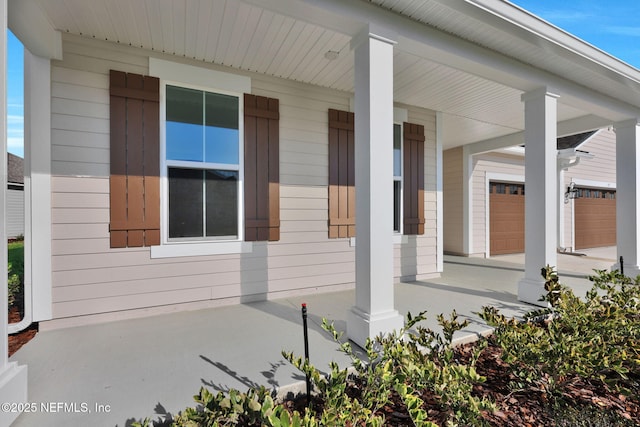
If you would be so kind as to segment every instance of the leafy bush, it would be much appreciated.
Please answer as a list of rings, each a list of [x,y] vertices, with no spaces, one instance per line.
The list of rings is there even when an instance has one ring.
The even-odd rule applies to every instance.
[[[552,394],[561,392],[565,382],[573,376],[579,376],[592,381],[599,381],[620,391],[627,391],[629,372],[640,373],[640,283],[613,271],[596,270],[596,275],[589,277],[594,284],[583,299],[575,296],[571,290],[561,285],[553,268],[548,266],[542,270],[547,295],[542,299],[550,303],[551,308],[530,313],[524,322],[508,319],[492,307],[484,307],[480,316],[495,328],[495,338],[503,350],[503,360],[514,367],[514,373],[520,380],[519,386],[533,384]]]
[[[12,264],[8,262],[8,306],[11,307],[15,302],[16,297],[19,293],[21,288],[21,284],[20,277],[12,272]]]
[[[283,352],[283,357],[311,378],[316,394],[313,400],[319,405],[307,407],[303,414],[276,403],[264,387],[241,393],[235,390],[213,394],[203,387],[194,399],[198,405],[184,410],[173,419],[173,426],[198,426],[259,425],[272,427],[303,426],[382,426],[385,421],[383,409],[393,399],[403,401],[413,425],[428,427],[438,425],[429,421],[422,396],[425,390],[431,391],[437,398],[441,406],[449,411],[448,425],[454,426],[460,424],[470,426],[483,425],[482,411],[495,409],[491,402],[473,396],[471,392],[474,385],[485,381],[474,368],[481,346],[469,363],[458,363],[451,345],[453,334],[467,325],[467,321],[459,322],[455,310],[448,320],[438,315],[438,320],[443,329],[442,335],[418,325],[425,317],[423,312],[415,317],[408,315],[406,327],[399,332],[367,341],[366,346],[367,360],[363,361],[355,355],[349,342],[342,342],[342,334],[324,319],[323,326],[352,361],[352,372],[331,362],[329,374],[325,376],[315,367],[293,353]],[[133,426],[149,426],[151,421],[147,419]]]

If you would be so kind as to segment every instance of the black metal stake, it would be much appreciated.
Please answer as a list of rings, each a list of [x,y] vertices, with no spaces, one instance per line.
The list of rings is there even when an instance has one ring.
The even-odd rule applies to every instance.
[[[305,355],[305,359],[308,366],[309,360],[309,348],[308,337],[307,314],[307,310],[306,303],[302,303],[302,313],[303,325],[304,339]],[[310,377],[308,373],[306,373],[306,388],[307,400],[310,408],[312,403],[311,398],[311,381]]]
[[[624,271],[623,256],[620,256],[619,260],[620,270],[621,275],[624,275]]]

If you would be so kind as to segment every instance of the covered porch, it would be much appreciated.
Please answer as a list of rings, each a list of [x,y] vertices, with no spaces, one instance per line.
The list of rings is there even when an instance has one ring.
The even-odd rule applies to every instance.
[[[304,391],[304,377],[284,360],[280,350],[292,351],[300,356],[304,356],[301,303],[306,301],[309,311],[310,360],[320,370],[328,369],[328,363],[333,360],[346,368],[350,363],[320,326],[323,318],[333,321],[338,330],[346,331],[346,321],[354,296],[354,290],[260,302],[41,332],[10,359],[29,366],[29,402],[59,402],[77,405],[86,404],[92,413],[76,413],[72,411],[24,413],[17,420],[14,426],[63,425],[98,425],[125,426],[132,420],[150,417],[156,421],[194,404],[191,397],[204,385],[212,390],[237,389],[244,392],[250,387],[262,385],[282,395]],[[461,318],[470,320],[470,326],[455,337],[459,341],[472,340],[489,329],[476,314],[485,305],[494,306],[507,315],[519,316],[533,307],[518,301],[512,284],[522,276],[524,266],[522,255],[509,255],[490,260],[445,256],[445,271],[440,279],[395,284],[394,293],[397,310],[404,315],[427,310],[427,327],[437,328],[436,315],[456,309]],[[585,257],[558,255],[561,280],[582,295],[590,283],[584,277],[595,268],[606,269],[614,262],[615,248],[587,251]]]
[[[479,308],[478,297],[519,312],[524,302],[536,304],[542,292],[540,266],[557,264],[555,212],[558,199],[556,185],[556,137],[613,124],[617,128],[618,186],[618,255],[624,255],[628,274],[640,272],[640,229],[637,222],[640,192],[637,176],[640,140],[640,72],[507,2],[496,0],[451,1],[441,0],[398,1],[320,0],[153,2],[2,0],[3,33],[8,25],[26,46],[25,151],[30,162],[31,201],[27,239],[31,319],[39,322],[138,310],[140,314],[182,301],[214,305],[234,299],[245,301],[296,291],[292,269],[305,270],[309,265],[294,264],[283,258],[304,249],[309,257],[342,251],[351,263],[339,278],[322,278],[317,288],[305,282],[307,294],[355,286],[355,291],[306,298],[315,317],[335,318],[355,343],[399,327],[406,311],[421,311],[425,302],[445,312],[447,302],[469,301],[467,316]],[[120,249],[109,246],[110,220],[110,101],[110,70],[148,75],[166,61],[199,70],[195,78],[222,69],[243,83],[233,92],[258,92],[283,98],[283,141],[277,182],[285,190],[273,199],[278,213],[280,200],[305,197],[313,191],[315,211],[308,204],[282,206],[282,240],[251,245],[240,230],[228,246],[210,242],[172,262],[175,275],[191,274],[188,256],[238,255],[228,283],[209,271],[188,295],[181,282],[159,272],[167,266],[148,247],[169,248],[165,211],[161,230],[159,207],[152,229],[165,243]],[[196,312],[175,314],[159,329],[144,329],[160,322],[161,316],[135,321],[140,330],[125,322],[42,333],[38,341],[69,344],[42,350],[55,355],[60,364],[48,366],[19,353],[20,368],[0,358],[0,393],[3,376],[21,380],[7,399],[25,400],[25,365],[30,366],[29,401],[60,400],[65,387],[73,400],[77,390],[113,390],[113,407],[123,404],[119,418],[149,405],[127,407],[135,395],[151,396],[174,367],[200,365],[195,383],[174,386],[170,393],[191,395],[203,381],[226,385],[270,378],[281,386],[292,377],[280,365],[278,341],[268,367],[260,343],[274,335],[295,336],[299,299],[225,307],[209,312],[215,318],[191,319]],[[443,262],[443,148],[463,146],[472,151],[516,145],[526,143],[526,257],[522,269],[499,268],[491,273],[489,286],[474,278],[459,285],[445,280],[459,264]],[[326,193],[329,186],[326,107],[339,107],[355,114],[355,177],[357,243],[344,238],[337,243],[327,237]],[[405,226],[421,232],[393,234],[393,131],[395,108],[408,110],[407,120],[428,123],[432,152],[416,170],[416,213]],[[116,392],[107,374],[128,373],[129,380],[148,367],[150,379],[127,384]],[[256,371],[244,380],[229,380],[239,359]],[[54,375],[65,367],[85,376],[81,384]],[[286,280],[270,279],[276,257],[285,264]],[[46,378],[51,377],[57,394],[38,395]],[[120,274],[115,291],[103,279],[113,271]],[[464,247],[471,247],[472,232],[462,229]],[[311,229],[302,217],[311,212],[317,216]],[[242,323],[237,330],[217,310]],[[230,352],[226,359],[212,357],[222,348]],[[408,135],[422,143],[424,129]],[[155,286],[161,278],[168,284],[164,293]],[[410,259],[412,268],[404,272],[398,265]],[[308,100],[309,88],[318,89],[317,99]],[[168,402],[172,411],[190,402]],[[334,262],[327,262],[317,275],[330,271]],[[419,281],[442,274],[443,282]],[[123,370],[123,360],[131,360],[133,371]],[[396,238],[406,240],[405,252],[397,246]],[[260,277],[241,277],[253,268]],[[90,194],[77,204],[76,193]],[[219,340],[208,334],[220,327]],[[132,271],[141,276],[139,281],[129,280]],[[77,272],[77,283],[64,275]],[[397,278],[411,282],[393,287]],[[8,330],[5,319],[0,324],[3,335]],[[201,341],[211,346],[195,350]],[[95,343],[84,335],[103,338]],[[258,359],[243,359],[253,353]]]

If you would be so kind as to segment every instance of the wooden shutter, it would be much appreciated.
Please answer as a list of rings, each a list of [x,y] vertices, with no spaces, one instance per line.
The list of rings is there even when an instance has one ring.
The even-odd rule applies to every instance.
[[[159,145],[159,78],[144,76],[111,70],[110,75],[110,247],[115,248],[160,245]]]
[[[424,126],[415,124],[404,123],[403,126],[404,171],[403,169],[404,189],[404,224],[403,233],[409,235],[420,235],[424,234],[425,217],[424,210],[424,143],[425,139],[424,132]]]
[[[354,113],[330,109],[329,116],[329,238],[355,237],[355,167],[354,144]]]
[[[279,178],[279,100],[260,96],[244,94],[244,162],[245,241],[276,241],[280,239]]]

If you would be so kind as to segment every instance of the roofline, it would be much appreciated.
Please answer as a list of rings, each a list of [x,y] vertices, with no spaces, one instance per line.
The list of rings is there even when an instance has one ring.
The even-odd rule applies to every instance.
[[[597,47],[564,30],[527,10],[507,0],[461,0],[502,18],[542,39],[546,40],[571,53],[581,57],[597,65],[640,84],[640,69],[633,66]]]

